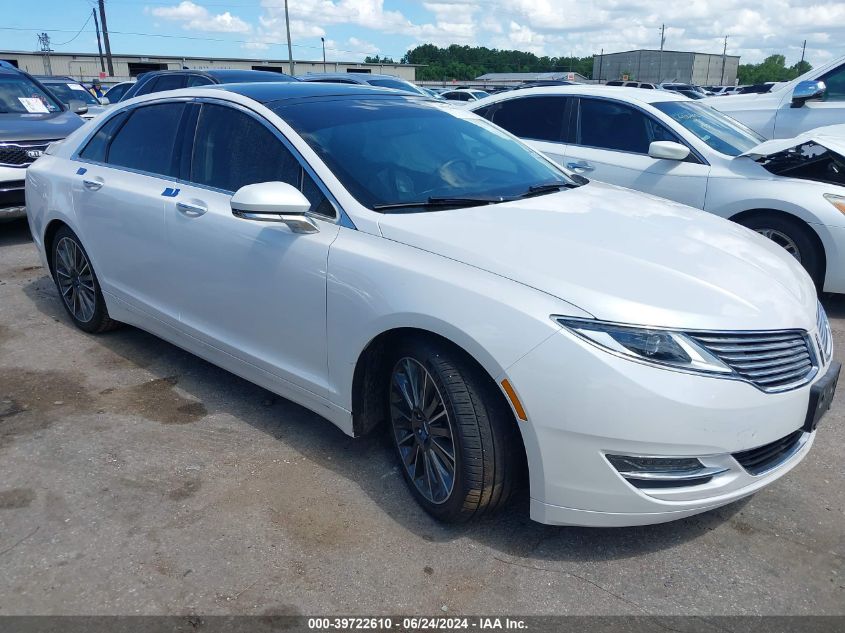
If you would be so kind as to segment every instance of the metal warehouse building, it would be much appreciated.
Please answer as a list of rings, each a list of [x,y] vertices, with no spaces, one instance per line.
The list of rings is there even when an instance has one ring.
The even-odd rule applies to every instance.
[[[671,81],[701,85],[735,85],[740,56],[678,51],[640,50],[622,52],[594,56],[593,78],[602,82],[621,79],[627,75],[630,80],[655,83]]]
[[[124,55],[112,54],[115,76],[103,78],[103,83],[111,84],[137,77],[141,73],[156,70],[179,69],[186,67],[192,69],[216,69],[263,70],[289,73],[288,59],[199,58],[195,57]],[[101,75],[100,57],[95,53],[63,53],[51,52],[48,58],[39,52],[0,51],[0,60],[6,61],[32,74],[47,74],[67,76],[87,82]],[[294,60],[294,74],[329,72],[380,73],[394,75],[410,81],[415,81],[416,65],[383,63],[371,64],[352,62],[330,62]]]

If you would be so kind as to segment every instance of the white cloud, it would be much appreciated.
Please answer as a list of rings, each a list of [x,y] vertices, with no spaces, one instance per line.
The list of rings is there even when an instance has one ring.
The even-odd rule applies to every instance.
[[[500,48],[513,48],[556,57],[645,48],[659,48],[659,26],[666,24],[666,49],[721,53],[724,35],[728,35],[728,54],[741,55],[743,62],[756,62],[771,54],[785,54],[788,64],[799,60],[803,39],[808,39],[807,59],[816,65],[845,52],[845,0],[715,0],[671,3],[664,0],[542,0],[405,0],[404,4],[396,0],[296,0],[289,3],[292,42],[319,48],[319,38],[338,32],[338,27],[354,28],[354,39],[371,45],[355,46],[346,41],[336,42],[332,48],[367,51],[381,48],[381,52],[397,57],[418,43],[481,45]],[[260,15],[253,26],[228,11],[214,15],[205,7],[190,0],[183,0],[178,4],[149,10],[155,17],[181,23],[188,30],[250,33],[248,48],[260,50],[286,42],[284,9],[281,0],[260,0]],[[403,42],[386,50],[380,43],[380,36]],[[302,48],[299,56],[318,56],[319,51]]]
[[[209,32],[247,33],[251,31],[251,26],[243,20],[227,11],[220,14],[213,15],[204,6],[196,4],[188,0],[184,0],[177,5],[153,8],[150,12],[153,16],[181,23],[184,29]]]

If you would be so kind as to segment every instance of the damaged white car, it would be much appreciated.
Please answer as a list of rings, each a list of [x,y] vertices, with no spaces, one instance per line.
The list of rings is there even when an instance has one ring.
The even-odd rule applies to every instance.
[[[768,141],[750,129],[711,107],[665,91],[581,85],[527,89],[499,95],[473,103],[471,109],[526,141],[575,173],[684,203],[733,220],[774,240],[799,260],[822,290],[845,294],[845,125],[822,127],[791,139]]]

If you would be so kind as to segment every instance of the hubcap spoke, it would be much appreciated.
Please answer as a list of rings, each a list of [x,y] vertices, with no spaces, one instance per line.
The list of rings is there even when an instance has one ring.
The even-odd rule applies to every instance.
[[[399,360],[394,368],[390,383],[390,413],[395,441],[406,473],[419,493],[432,503],[439,504],[448,500],[453,490],[456,468],[456,461],[452,426],[444,401],[432,376],[423,364],[412,358],[406,357]]]

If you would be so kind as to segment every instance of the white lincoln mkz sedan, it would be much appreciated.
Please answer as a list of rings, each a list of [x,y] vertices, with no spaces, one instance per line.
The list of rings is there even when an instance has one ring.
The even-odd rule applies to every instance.
[[[385,427],[412,495],[439,520],[466,521],[500,508],[528,482],[533,519],[547,523],[610,526],[658,523],[708,510],[751,494],[786,473],[808,453],[835,388],[840,364],[833,362],[829,326],[809,276],[786,251],[741,226],[684,206],[573,176],[480,116],[425,98],[361,86],[288,83],[227,85],[154,94],[124,102],[52,148],[27,171],[26,197],[32,233],[73,323],[92,334],[128,322],[311,409],[354,436]]]

